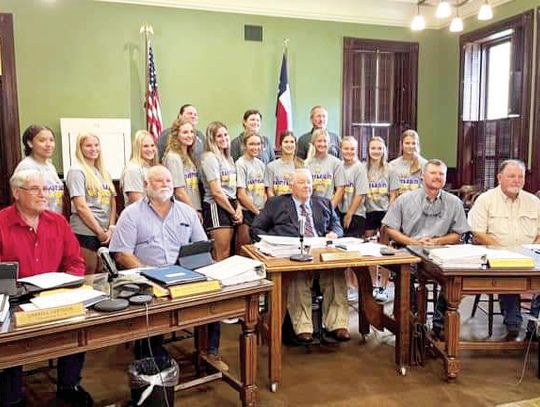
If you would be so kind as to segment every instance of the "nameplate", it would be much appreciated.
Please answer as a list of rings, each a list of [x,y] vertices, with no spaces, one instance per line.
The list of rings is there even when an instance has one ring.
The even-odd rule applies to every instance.
[[[82,316],[85,316],[85,309],[82,303],[75,304],[31,311],[19,311],[14,313],[15,325],[17,327],[22,327],[45,323]]]
[[[171,298],[179,298],[194,295],[206,293],[215,291],[219,291],[221,288],[219,281],[215,280],[207,280],[207,281],[178,285],[169,287],[170,294]]]
[[[523,269],[534,268],[535,264],[533,258],[519,258],[511,259],[513,258],[497,259],[488,259],[489,268],[496,269]]]
[[[362,259],[362,255],[360,252],[350,251],[345,251],[341,252],[333,252],[321,253],[321,261],[349,261],[358,260]]]

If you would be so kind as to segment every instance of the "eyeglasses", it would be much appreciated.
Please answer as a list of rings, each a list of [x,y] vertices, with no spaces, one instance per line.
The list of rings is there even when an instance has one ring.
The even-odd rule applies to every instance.
[[[39,195],[41,191],[44,195],[48,193],[48,188],[46,187],[42,187],[34,186],[29,188],[27,187],[22,187],[21,185],[20,189],[22,189],[28,192],[32,195]]]

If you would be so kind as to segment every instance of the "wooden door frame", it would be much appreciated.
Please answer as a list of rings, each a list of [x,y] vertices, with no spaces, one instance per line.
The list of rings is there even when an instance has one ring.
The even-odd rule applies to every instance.
[[[9,179],[21,157],[21,149],[16,76],[14,35],[13,26],[13,14],[0,13],[0,35],[2,79],[2,92],[0,93],[1,103],[1,113],[2,120],[0,123],[1,134],[0,145],[1,149],[0,154],[1,159],[0,168],[0,206],[9,204],[8,196],[10,196]]]

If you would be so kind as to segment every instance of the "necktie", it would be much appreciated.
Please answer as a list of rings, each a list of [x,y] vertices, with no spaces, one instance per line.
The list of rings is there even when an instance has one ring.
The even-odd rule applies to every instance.
[[[305,217],[305,225],[304,236],[307,237],[313,237],[315,236],[313,228],[312,218],[308,212],[307,211],[305,204],[301,204],[300,207],[301,211],[301,215]]]

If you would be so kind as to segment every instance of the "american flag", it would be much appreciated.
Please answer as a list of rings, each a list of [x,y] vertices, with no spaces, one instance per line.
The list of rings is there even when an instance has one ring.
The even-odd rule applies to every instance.
[[[161,113],[160,103],[157,85],[157,80],[152,48],[150,41],[148,44],[147,67],[147,90],[145,100],[145,105],[147,125],[147,129],[156,142],[163,129],[163,125]]]

